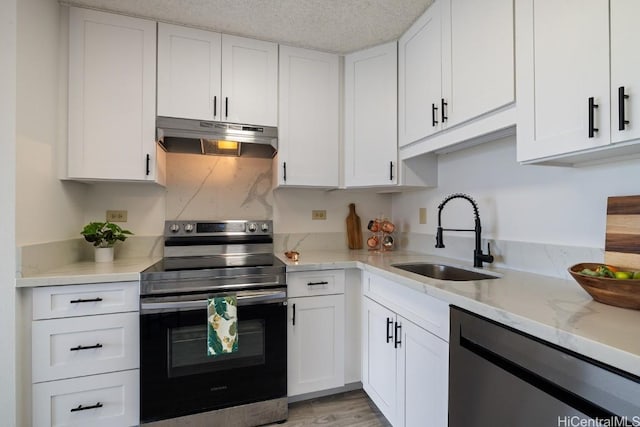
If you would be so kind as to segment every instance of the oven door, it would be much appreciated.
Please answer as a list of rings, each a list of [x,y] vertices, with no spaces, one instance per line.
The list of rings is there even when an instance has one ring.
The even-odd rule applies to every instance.
[[[140,337],[141,422],[164,419],[270,399],[287,397],[287,370],[286,287],[271,290],[238,292],[238,352],[215,356],[207,356],[207,298],[216,295],[204,294],[141,298]]]

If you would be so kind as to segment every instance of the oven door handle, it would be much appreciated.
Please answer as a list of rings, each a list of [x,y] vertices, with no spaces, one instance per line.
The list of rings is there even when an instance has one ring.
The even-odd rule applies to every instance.
[[[202,309],[206,309],[208,302],[207,298],[202,300],[186,301],[152,302],[141,302],[140,307],[141,314],[146,314],[162,312],[181,311],[195,310]],[[261,304],[274,304],[286,302],[286,291],[275,291],[273,292],[259,292],[242,294],[237,296],[238,306],[243,306]]]

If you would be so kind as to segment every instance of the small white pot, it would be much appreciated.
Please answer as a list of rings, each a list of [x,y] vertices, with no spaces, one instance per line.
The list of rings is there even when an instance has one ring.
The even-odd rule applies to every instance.
[[[104,263],[113,262],[114,258],[114,249],[113,247],[109,247],[105,248],[96,247],[95,250],[95,262],[98,263]]]

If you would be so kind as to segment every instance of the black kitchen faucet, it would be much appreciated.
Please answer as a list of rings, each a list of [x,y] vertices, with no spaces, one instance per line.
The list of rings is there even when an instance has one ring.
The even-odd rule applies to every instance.
[[[488,242],[488,254],[483,254],[481,246],[481,223],[478,208],[476,202],[468,195],[460,193],[456,193],[448,196],[442,201],[438,207],[438,223],[435,248],[444,248],[445,246],[443,242],[443,231],[473,231],[475,234],[474,267],[482,267],[484,262],[491,263],[495,260],[490,251],[490,245]],[[469,201],[472,205],[474,210],[475,224],[474,229],[453,229],[449,228],[445,229],[441,227],[441,214],[444,207],[449,201],[457,198],[461,198]]]

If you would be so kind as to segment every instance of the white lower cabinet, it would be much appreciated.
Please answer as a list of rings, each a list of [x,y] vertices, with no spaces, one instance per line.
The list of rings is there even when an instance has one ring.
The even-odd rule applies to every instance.
[[[34,427],[47,426],[130,426],[139,425],[139,343],[138,282],[124,282],[36,288],[33,292],[32,341],[32,388],[33,396],[32,419]]]
[[[321,391],[344,386],[345,380],[345,323],[344,270],[313,271],[311,272],[289,273],[288,278],[289,293],[288,308],[288,395],[292,396]]]
[[[40,383],[33,386],[33,426],[86,426],[99,427],[128,426],[139,425],[139,369],[127,371],[76,378],[65,380]]]
[[[435,427],[446,426],[448,421],[448,348],[447,335],[433,321],[435,312],[442,322],[448,321],[448,308],[446,303],[365,272],[362,327],[363,345],[362,381],[364,390],[393,426],[421,427],[427,425]],[[411,307],[426,301],[425,312],[431,305],[438,308],[428,314],[413,310],[402,310],[410,300],[404,300],[408,296],[413,300]],[[383,299],[383,303],[374,300],[379,291],[386,291],[388,299]],[[394,293],[394,289],[407,291],[416,295],[407,295],[403,292]],[[428,324],[423,321],[429,319]]]

